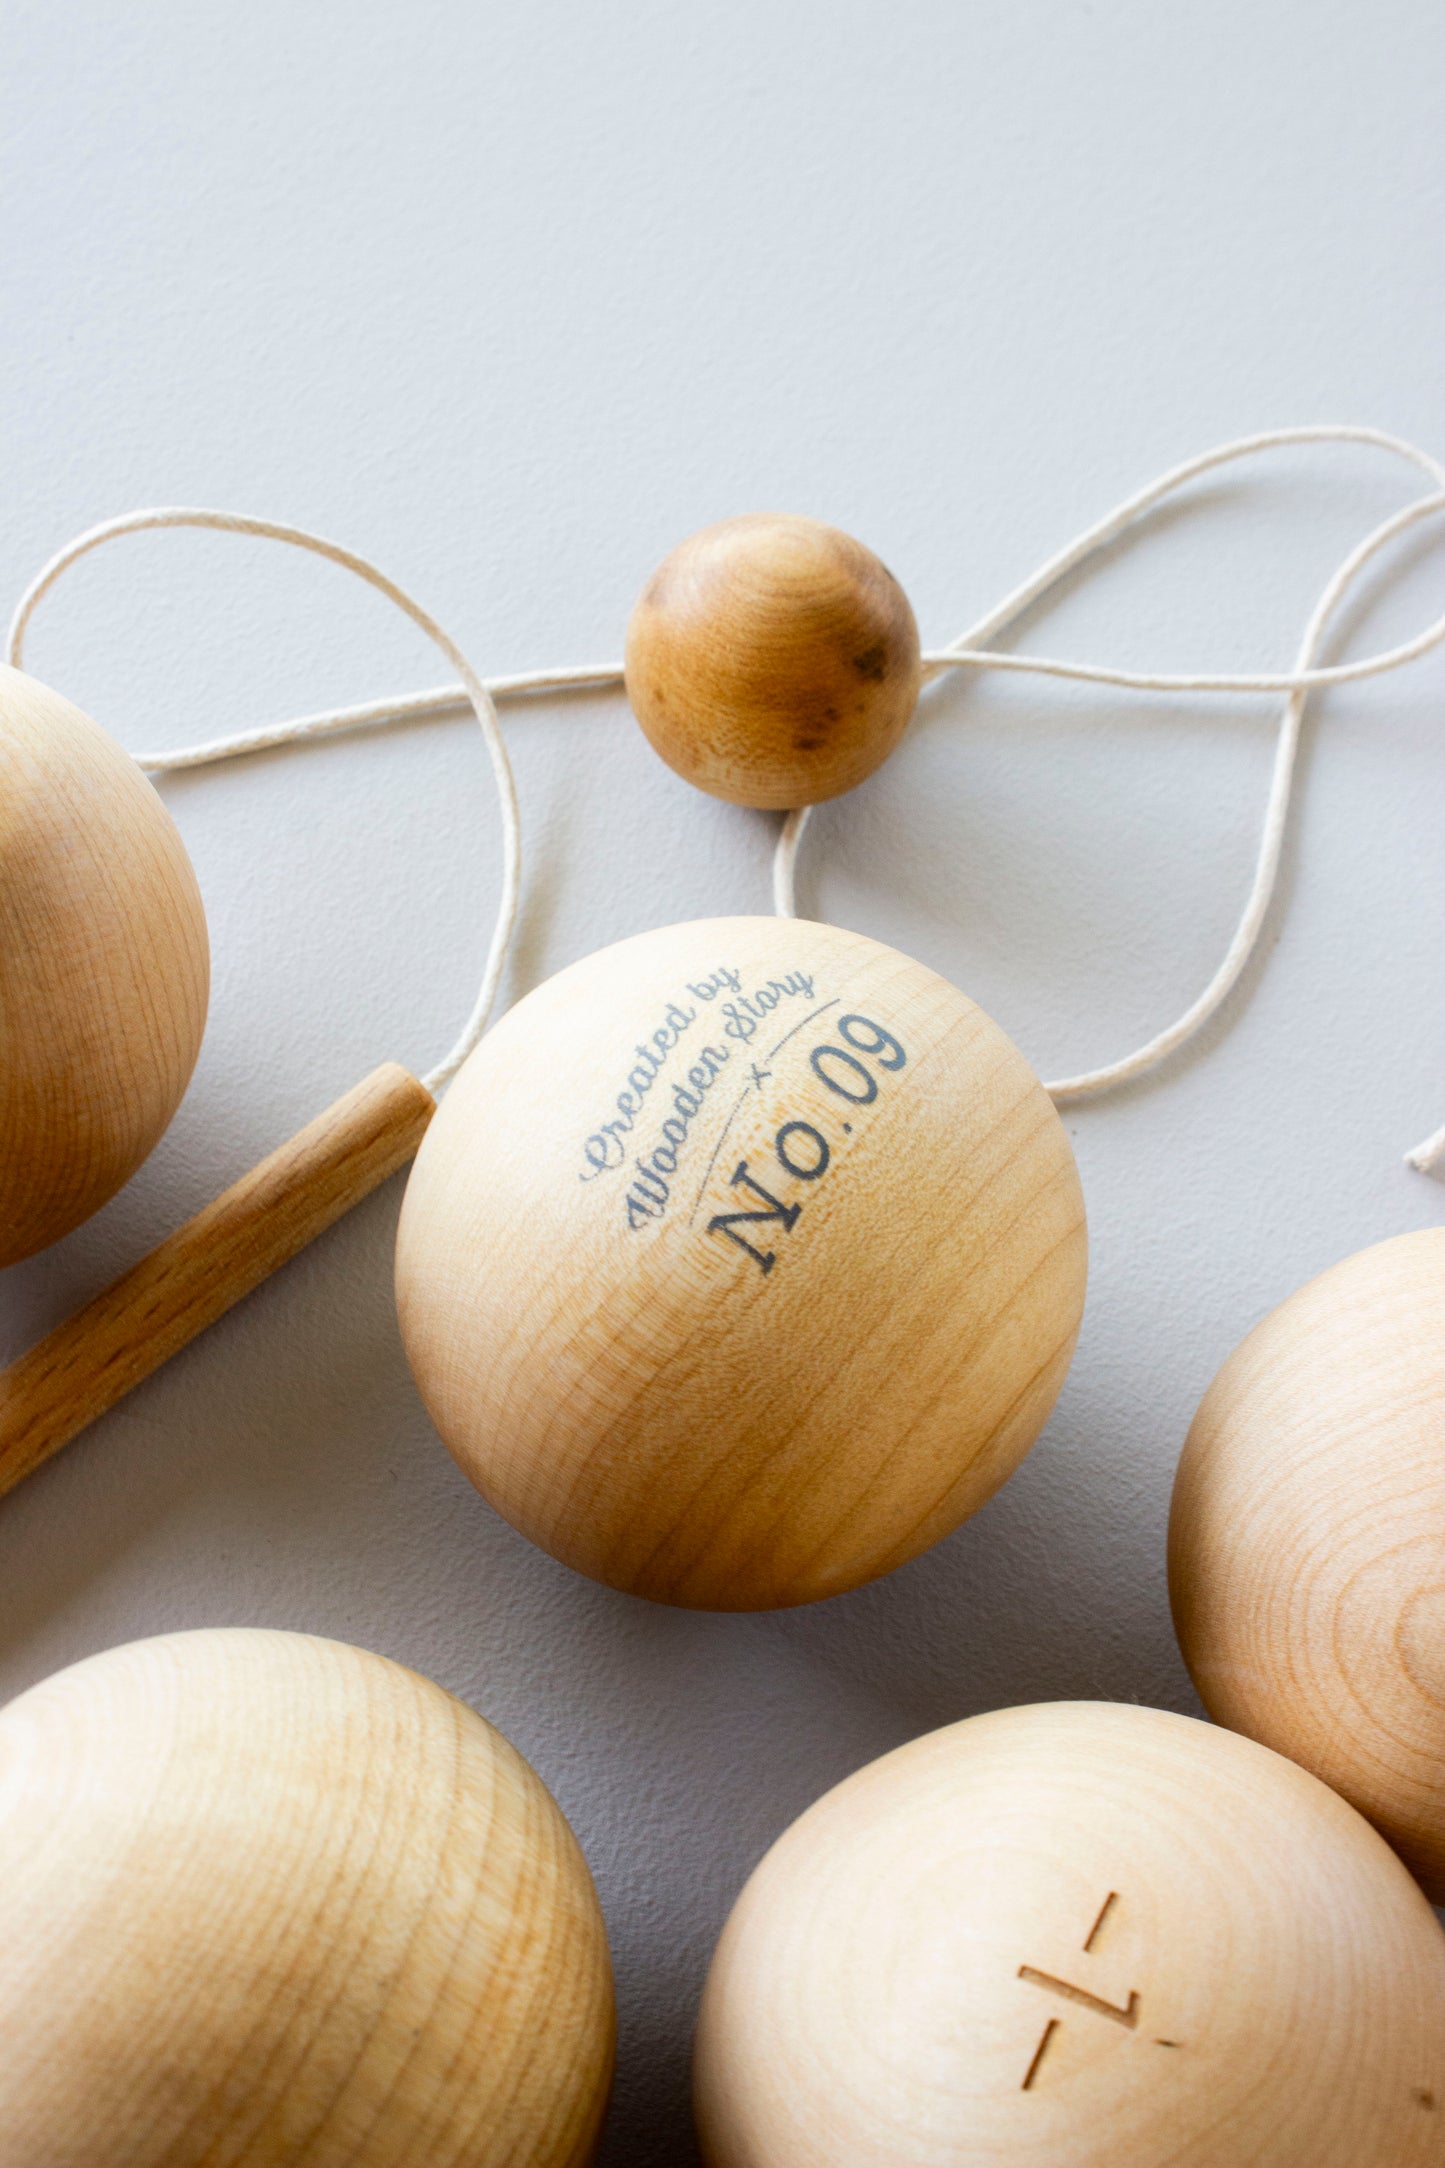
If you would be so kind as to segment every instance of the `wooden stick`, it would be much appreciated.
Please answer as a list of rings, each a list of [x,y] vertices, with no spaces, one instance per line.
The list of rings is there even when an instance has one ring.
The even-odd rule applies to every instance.
[[[413,1157],[436,1107],[431,1094],[409,1071],[388,1062],[374,1071],[0,1374],[0,1495],[4,1494]]]

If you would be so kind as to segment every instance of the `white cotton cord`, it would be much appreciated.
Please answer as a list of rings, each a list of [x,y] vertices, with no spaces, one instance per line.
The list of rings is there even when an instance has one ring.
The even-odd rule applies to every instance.
[[[170,528],[199,528],[276,540],[317,554],[356,574],[388,598],[434,642],[457,673],[461,685],[447,705],[470,703],[486,743],[496,784],[503,831],[503,860],[500,904],[488,948],[480,991],[456,1044],[442,1062],[421,1080],[434,1091],[452,1076],[482,1036],[500,984],[516,919],[520,890],[520,820],[514,780],[491,694],[456,644],[427,612],[367,559],[305,530],[253,517],[195,508],[152,508],[122,516],[88,530],[51,559],[23,594],[9,629],[5,658],[15,668],[21,667],[26,629],[38,603],[71,564],[120,535]],[[318,717],[270,731],[144,762],[161,768],[197,765],[303,735],[322,735],[333,718]],[[363,709],[361,720],[378,719]]]
[[[1273,896],[1287,823],[1301,723],[1308,693],[1315,688],[1376,676],[1422,655],[1445,638],[1445,619],[1438,620],[1413,641],[1355,663],[1319,670],[1313,663],[1329,620],[1368,561],[1412,526],[1445,510],[1445,467],[1417,447],[1384,432],[1354,427],[1318,426],[1267,433],[1227,444],[1170,470],[1067,545],[951,647],[924,655],[926,677],[960,666],[1014,670],[1150,691],[1286,692],[1257,861],[1245,907],[1225,957],[1202,993],[1172,1025],[1119,1061],[1044,1086],[1059,1105],[1095,1097],[1146,1074],[1196,1034],[1226,999],[1253,954]],[[1146,674],[1033,657],[1004,656],[985,646],[1042,596],[1172,492],[1223,464],[1277,447],[1325,442],[1355,443],[1384,450],[1416,466],[1438,486],[1434,492],[1409,504],[1369,534],[1336,571],[1311,614],[1292,673],[1264,675]],[[774,908],[779,916],[796,916],[794,868],[809,809],[804,807],[786,816],[774,858]],[[1412,1167],[1430,1173],[1445,1157],[1444,1127],[1405,1156]]]
[[[1175,1023],[1121,1061],[1045,1086],[1058,1104],[1088,1098],[1129,1081],[1156,1066],[1199,1031],[1225,1000],[1253,953],[1273,895],[1287,824],[1297,750],[1307,691],[1304,687],[1289,694],[1281,720],[1256,866],[1245,908],[1225,957],[1204,991]],[[1302,673],[1318,646],[1330,617],[1366,562],[1410,527],[1445,508],[1445,493],[1407,507],[1368,536],[1339,568],[1313,611],[1299,651]]]
[[[1121,671],[1063,660],[1004,654],[983,645],[1069,573],[1164,498],[1212,469],[1271,448],[1338,441],[1383,449],[1419,467],[1445,489],[1445,468],[1402,439],[1365,427],[1319,425],[1255,435],[1215,449],[1168,471],[1069,544],[959,641],[923,656],[926,679],[963,666],[1063,677],[1141,690],[1245,692],[1277,692],[1351,681],[1401,666],[1445,640],[1445,616],[1405,646],[1328,670],[1259,675],[1164,675]],[[458,684],[318,713],[180,751],[135,754],[138,763],[154,772],[170,772],[257,751],[373,727],[449,715],[470,705],[465,687]],[[556,689],[604,689],[624,683],[621,662],[525,672],[483,681],[494,699]],[[42,593],[41,582],[71,559],[75,544],[40,575],[21,608]],[[794,854],[799,836],[789,838]]]
[[[1046,676],[1151,692],[1282,693],[1285,697],[1258,857],[1244,912],[1223,961],[1203,992],[1175,1023],[1122,1060],[1045,1086],[1059,1104],[1100,1095],[1153,1069],[1199,1031],[1230,993],[1254,950],[1273,895],[1286,827],[1304,702],[1312,689],[1368,679],[1403,666],[1445,642],[1445,615],[1408,642],[1351,663],[1320,667],[1314,661],[1330,617],[1366,562],[1408,528],[1445,510],[1445,466],[1402,438],[1369,427],[1312,425],[1261,433],[1227,443],[1170,469],[1071,541],[954,643],[923,655],[925,681],[964,667]],[[989,644],[1053,588],[1167,497],[1211,471],[1265,451],[1332,442],[1382,450],[1425,473],[1435,488],[1378,527],[1339,568],[1310,616],[1293,671],[1285,673],[1149,673],[999,651]],[[502,896],[478,998],[455,1048],[424,1080],[433,1089],[449,1079],[479,1040],[496,997],[515,921],[520,883],[520,833],[515,789],[493,701],[547,691],[612,688],[625,681],[621,663],[562,667],[480,679],[440,627],[367,560],[300,529],[222,512],[167,509],[134,513],[91,529],[54,557],[23,595],[10,629],[7,658],[18,667],[26,626],[38,601],[72,562],[116,535],[160,527],[194,526],[268,537],[314,551],[354,572],[392,599],[447,655],[462,682],[313,714],[178,750],[137,754],[139,764],[157,774],[198,767],[254,752],[473,709],[485,736],[498,788],[504,839]],[[795,863],[811,809],[805,806],[786,815],[774,857],[773,894],[777,916],[796,916]],[[1429,1172],[1445,1157],[1444,1127],[1407,1155],[1410,1165]]]
[[[1060,677],[1145,691],[1287,692],[1366,678],[1400,667],[1445,641],[1445,616],[1410,642],[1376,656],[1322,670],[1297,669],[1289,674],[1169,675],[1126,671],[1057,659],[1006,654],[983,645],[1086,559],[1116,539],[1125,528],[1166,497],[1212,469],[1268,449],[1321,442],[1344,442],[1384,449],[1416,465],[1445,488],[1445,469],[1423,452],[1388,433],[1361,427],[1322,425],[1277,431],[1238,440],[1179,465],[1146,487],[1068,545],[960,640],[923,656],[926,680],[958,667]],[[470,705],[464,685],[456,684],[318,713],[178,751],[136,754],[139,764],[155,772],[172,772],[257,751],[373,727],[449,715]],[[549,690],[611,688],[624,683],[621,662],[526,672],[482,681],[495,699]],[[33,604],[48,576],[70,562],[73,546],[41,574],[20,607]],[[787,839],[794,857],[802,828]]]
[[[812,809],[807,805],[787,813],[784,820],[774,855],[773,875],[774,915],[789,918],[796,917],[795,870],[799,846]]]
[[[472,704],[464,687],[456,685],[329,710],[172,751],[138,752],[132,756],[140,766],[154,773],[173,773],[295,743],[314,742],[349,732],[453,715],[470,709]],[[622,683],[621,663],[533,671],[483,678],[480,683],[493,701],[556,690],[602,689]]]
[[[1133,672],[1060,660],[965,649],[925,652],[922,661],[940,671],[960,667],[973,667],[1023,675],[1039,675],[1141,691],[1225,693],[1295,693],[1372,678],[1416,660],[1445,641],[1445,620],[1442,616],[1409,643],[1353,663],[1282,673],[1200,675]]]
[[[1423,1173],[1433,1173],[1445,1157],[1445,1125],[1406,1155],[1406,1161],[1410,1166]]]
[[[954,650],[988,641],[1078,565],[1122,534],[1136,519],[1203,474],[1269,450],[1323,443],[1345,443],[1386,450],[1445,486],[1445,467],[1423,450],[1392,434],[1364,426],[1324,424],[1298,426],[1232,440],[1177,465],[1143,487],[1058,552],[951,646]]]

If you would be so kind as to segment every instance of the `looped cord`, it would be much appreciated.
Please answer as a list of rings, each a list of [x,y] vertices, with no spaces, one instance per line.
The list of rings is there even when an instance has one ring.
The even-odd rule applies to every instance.
[[[497,788],[503,835],[501,896],[477,999],[457,1041],[445,1059],[421,1080],[434,1091],[455,1073],[482,1035],[497,994],[516,919],[520,889],[520,820],[514,779],[490,691],[453,640],[425,610],[366,558],[305,530],[244,515],[195,508],[155,508],[134,512],[98,525],[75,539],[48,562],[23,594],[9,628],[5,658],[15,668],[21,667],[26,630],[37,604],[70,565],[105,543],[122,535],[165,528],[201,528],[275,540],[317,554],[350,571],[386,596],[442,651],[462,682],[451,704],[470,703],[486,743]],[[140,765],[156,770],[184,768],[308,736],[320,736],[374,717],[369,709],[347,712],[345,721],[324,715],[169,755],[137,755]]]
[[[1094,1097],[1147,1073],[1193,1037],[1224,1002],[1254,952],[1274,892],[1288,816],[1302,718],[1308,693],[1317,687],[1376,676],[1420,656],[1445,640],[1445,619],[1438,620],[1412,641],[1352,664],[1319,669],[1312,666],[1329,622],[1351,585],[1374,556],[1411,527],[1445,510],[1445,467],[1403,439],[1366,428],[1323,426],[1276,431],[1227,444],[1171,470],[1075,539],[950,647],[924,655],[925,675],[933,678],[954,667],[1006,669],[1148,690],[1222,692],[1286,691],[1256,866],[1241,919],[1219,968],[1199,996],[1174,1023],[1128,1055],[1108,1065],[1045,1084],[1058,1105]],[[1336,571],[1309,617],[1293,672],[1267,675],[1153,675],[1040,658],[1001,655],[986,647],[1031,605],[1161,500],[1209,470],[1267,449],[1319,442],[1357,443],[1385,450],[1416,466],[1438,485],[1435,491],[1404,507],[1365,538]],[[811,808],[803,807],[786,816],[774,856],[774,908],[779,916],[796,916],[794,883],[797,855]],[[1408,1165],[1430,1173],[1445,1157],[1444,1126],[1406,1155]]]
[[[1171,1026],[1119,1061],[1044,1086],[1058,1104],[1094,1097],[1150,1071],[1196,1034],[1226,999],[1254,951],[1274,890],[1287,822],[1302,715],[1309,691],[1380,675],[1416,659],[1445,641],[1445,615],[1412,640],[1353,663],[1316,668],[1315,658],[1338,604],[1369,561],[1410,527],[1445,510],[1445,466],[1405,440],[1377,429],[1323,424],[1260,433],[1228,443],[1172,468],[1079,535],[954,643],[923,656],[926,681],[963,667],[1048,676],[1146,691],[1230,693],[1277,692],[1285,695],[1258,857],[1245,908],[1224,959],[1202,993]],[[989,644],[1038,600],[1160,502],[1209,471],[1266,450],[1323,443],[1355,444],[1385,451],[1422,471],[1436,487],[1377,527],[1338,568],[1310,615],[1293,670],[1283,674],[1154,674],[999,651]],[[76,559],[118,534],[171,526],[206,527],[268,537],[314,551],[351,570],[392,599],[446,654],[462,683],[318,713],[174,752],[136,754],[139,764],[155,772],[172,772],[290,743],[444,714],[470,705],[482,727],[497,782],[504,834],[502,898],[477,1001],[455,1048],[424,1081],[432,1088],[449,1079],[480,1038],[496,996],[515,920],[520,882],[520,834],[515,789],[493,702],[499,698],[550,690],[615,687],[625,681],[621,663],[542,670],[482,680],[436,623],[367,560],[301,530],[243,516],[190,509],[138,512],[89,530],[52,559],[24,594],[11,626],[7,655],[18,666],[26,626],[38,600]],[[774,909],[779,916],[795,917],[795,866],[810,807],[787,814],[777,844],[773,874]],[[1444,1126],[1407,1155],[1408,1163],[1426,1173],[1445,1158]]]

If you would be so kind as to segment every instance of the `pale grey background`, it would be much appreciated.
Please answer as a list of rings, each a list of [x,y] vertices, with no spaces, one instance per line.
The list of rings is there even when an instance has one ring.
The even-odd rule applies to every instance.
[[[3,599],[76,529],[141,502],[209,502],[302,521],[377,556],[492,670],[609,656],[651,564],[704,520],[762,506],[819,513],[874,544],[910,589],[927,639],[949,638],[1057,544],[1159,468],[1229,435],[1300,420],[1369,420],[1445,450],[1442,78],[1433,0],[934,0],[732,0],[732,4],[104,5],[12,1],[4,15]],[[1094,1268],[1080,1353],[1045,1440],[971,1527],[878,1587],[800,1615],[678,1615],[596,1589],[527,1547],[472,1494],[424,1420],[401,1355],[389,1293],[396,1182],[0,1508],[0,1685],[7,1693],[88,1652],[162,1628],[255,1621],[343,1636],[417,1664],[495,1718],[556,1789],[600,1881],[623,2008],[612,2168],[687,2161],[686,2046],[708,1949],[745,1872],[787,1820],[844,1772],[925,1727],[1013,1700],[1094,1694],[1193,1707],[1166,1615],[1162,1546],[1172,1465],[1198,1393],[1244,1328],[1303,1279],[1366,1242],[1441,1218],[1442,1188],[1403,1169],[1400,1153],[1445,1116],[1445,874],[1439,819],[1445,662],[1316,704],[1281,897],[1259,962],[1207,1042],[1142,1089],[1069,1116],[1090,1206]],[[984,1002],[1048,1075],[1111,1057],[1173,1017],[1211,970],[1238,912],[1255,844],[1272,729],[1269,703],[1153,700],[1027,682],[941,688],[887,771],[819,818],[801,879],[802,906],[913,950]],[[216,953],[213,1010],[198,1074],[170,1135],[124,1195],[64,1245],[6,1276],[3,1337],[16,1350],[379,1059],[436,1060],[470,1001],[495,884],[497,827],[475,733],[458,721],[246,764],[166,786],[201,875]],[[409,628],[339,574],[257,544],[175,535],[126,543],[77,572],[37,622],[29,663],[134,745],[192,738],[445,675]],[[510,713],[530,858],[514,992],[600,943],[679,917],[766,908],[771,821],[690,794],[609,698]],[[1035,646],[1147,667],[1285,663],[1313,593],[1353,540],[1416,484],[1365,454],[1280,457],[1199,492],[1026,630]],[[1398,635],[1438,609],[1443,552],[1419,545],[1349,627],[1356,643]]]

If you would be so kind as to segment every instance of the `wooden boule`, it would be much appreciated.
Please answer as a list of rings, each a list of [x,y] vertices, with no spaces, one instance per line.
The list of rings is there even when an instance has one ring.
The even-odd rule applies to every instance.
[[[0,1986],[0,2162],[12,2168],[350,2168],[578,2168],[592,2159],[612,2069],[612,1992],[603,1924],[585,1863],[558,1808],[525,1761],[480,1717],[413,1671],[342,1644],[277,1631],[183,1632],[109,1651],[48,1679],[0,1712]]]
[[[0,1266],[19,1260],[67,1233],[107,1201],[144,1160],[168,1124],[189,1081],[201,1043],[209,989],[209,942],[197,883],[179,834],[155,790],[123,749],[68,701],[18,671],[0,665]]]
[[[1393,1843],[1437,1903],[1445,1902],[1445,1228],[1402,1235],[1348,1258],[1297,1291],[1265,1318],[1225,1362],[1199,1407],[1177,1471],[1170,1527],[1170,1591],[1180,1645],[1201,1697],[1216,1719],[1287,1754],[1340,1791]]]
[[[919,636],[912,608],[900,585],[872,551],[834,527],[800,516],[769,514],[730,518],[690,536],[663,561],[634,608],[626,636],[626,686],[635,713],[652,746],[680,775],[712,795],[751,807],[787,809],[838,796],[871,774],[892,751],[913,713],[921,680]]]
[[[463,1469],[509,1521],[560,1559],[618,1588],[679,1604],[737,1610],[800,1603],[851,1588],[914,1556],[970,1515],[1012,1471],[1043,1426],[1067,1370],[1083,1306],[1086,1240],[1077,1169],[1058,1115],[1025,1059],[986,1014],[931,969],[862,935],[807,921],[732,917],[644,933],[575,964],[530,994],[490,1032],[455,1080],[420,1149],[401,1212],[397,1294],[407,1355],[434,1422]]]
[[[1233,2168],[1436,2168],[1445,2155],[1445,1938],[1418,1888],[1373,1829],[1314,1777],[1253,1742],[1195,1720],[1137,1706],[1074,1702],[979,1715],[910,1743],[852,1776],[807,1811],[773,1846],[739,1897],[714,1956],[702,2004],[694,2064],[697,2122],[707,2168]]]

